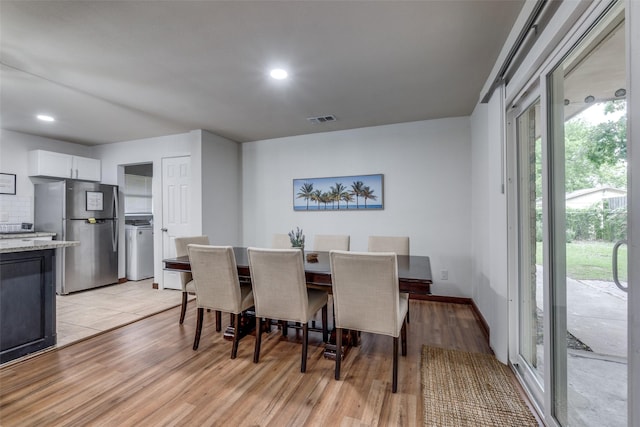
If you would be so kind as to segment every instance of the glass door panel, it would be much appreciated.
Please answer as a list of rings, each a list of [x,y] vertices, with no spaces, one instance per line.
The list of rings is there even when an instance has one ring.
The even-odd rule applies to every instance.
[[[627,293],[613,282],[612,255],[615,243],[626,239],[627,224],[626,183],[627,172],[626,149],[626,81],[624,9],[620,1],[582,40],[550,76],[550,194],[550,257],[552,300],[553,414],[562,426],[627,426]],[[626,281],[626,247],[622,244],[618,258],[619,279]]]
[[[518,233],[519,250],[518,305],[518,369],[541,407],[542,405],[542,394],[544,390],[544,356],[543,327],[544,323],[543,296],[543,273],[542,252],[543,246],[542,231],[542,154],[540,124],[540,101],[537,100],[516,118],[516,124],[518,216],[519,220]]]

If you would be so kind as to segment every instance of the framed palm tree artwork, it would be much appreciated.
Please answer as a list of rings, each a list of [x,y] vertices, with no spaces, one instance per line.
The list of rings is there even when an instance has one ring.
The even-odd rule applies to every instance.
[[[372,175],[364,175],[293,179],[293,205],[294,211],[336,211],[359,210],[383,210],[383,174],[374,174]]]

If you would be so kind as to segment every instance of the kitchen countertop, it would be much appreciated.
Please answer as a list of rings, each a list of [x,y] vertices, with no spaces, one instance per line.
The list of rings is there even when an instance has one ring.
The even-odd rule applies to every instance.
[[[9,253],[41,250],[62,248],[72,246],[79,246],[81,242],[75,241],[43,240],[20,239],[8,239],[4,240],[0,240],[0,253]]]
[[[22,239],[33,238],[55,236],[57,233],[47,232],[26,232],[22,233],[18,232],[12,233],[0,233],[0,240],[7,239]]]

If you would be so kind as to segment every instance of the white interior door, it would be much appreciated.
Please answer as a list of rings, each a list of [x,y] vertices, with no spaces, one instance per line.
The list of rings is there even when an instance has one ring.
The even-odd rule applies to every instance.
[[[191,178],[190,161],[190,156],[162,158],[162,206],[163,212],[162,243],[163,259],[175,257],[175,245],[174,241],[176,237],[187,236],[191,234],[190,214],[190,182]],[[179,273],[163,270],[163,288],[181,289]]]

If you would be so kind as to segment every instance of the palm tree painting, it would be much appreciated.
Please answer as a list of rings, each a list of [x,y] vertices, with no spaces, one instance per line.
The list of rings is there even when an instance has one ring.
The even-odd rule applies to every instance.
[[[383,174],[365,175],[318,178],[293,179],[293,205],[295,211],[341,211],[364,210],[378,210],[383,209]]]
[[[309,207],[309,200],[311,200],[314,193],[313,184],[311,183],[305,182],[300,188],[300,190],[297,195],[298,198],[301,198],[306,200],[306,208],[308,211]]]
[[[378,196],[373,194],[375,190],[372,189],[368,186],[363,187],[362,196],[364,199],[364,203],[366,209],[367,205],[367,201],[368,199],[372,200],[376,200]]]
[[[351,185],[351,194],[356,197],[356,208],[359,208],[359,198],[362,194],[363,186],[364,188],[364,183],[361,181],[354,181]]]

